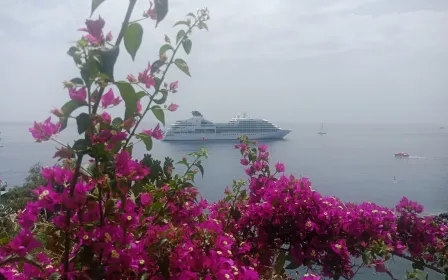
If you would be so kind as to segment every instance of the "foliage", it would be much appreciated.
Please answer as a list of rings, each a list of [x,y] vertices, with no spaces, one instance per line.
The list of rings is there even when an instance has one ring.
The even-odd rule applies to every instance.
[[[426,267],[440,272],[447,267],[447,227],[431,218],[419,216],[423,207],[403,197],[395,211],[369,202],[358,204],[346,204],[334,197],[324,197],[313,189],[308,179],[284,175],[285,167],[281,162],[270,168],[267,147],[242,137],[238,146],[242,156],[241,163],[249,177],[247,189],[244,181],[235,181],[222,200],[212,204],[200,198],[194,180],[198,173],[204,174],[202,162],[208,155],[205,149],[190,154],[176,163],[170,157],[160,162],[147,153],[140,161],[132,157],[133,147],[141,141],[150,152],[153,142],[164,138],[160,125],[137,132],[138,127],[149,111],[164,126],[165,113],[178,109],[176,104],[167,105],[167,99],[177,92],[178,81],[166,82],[167,72],[174,64],[181,72],[191,76],[186,60],[177,56],[181,46],[187,55],[192,51],[191,33],[197,29],[208,30],[209,11],[202,9],[174,25],[178,30],[175,45],[167,35],[156,60],[136,76],[129,73],[126,81],[115,81],[114,69],[122,40],[132,60],[136,58],[143,38],[142,20],[148,18],[159,24],[168,12],[168,0],[156,0],[144,14],[144,18],[130,21],[136,0],[130,0],[123,25],[113,45],[111,32],[104,34],[105,21],[100,17],[86,21],[85,34],[68,52],[81,74],[65,83],[70,101],[51,111],[60,121],[54,124],[49,117],[43,122],[35,122],[30,131],[37,142],[57,141],[56,135],[66,128],[69,118],[75,119],[80,137],[69,145],[62,145],[53,157],[64,160],[62,164],[42,169],[41,176],[32,176],[28,188],[33,188],[32,182],[41,180],[41,184],[32,191],[36,198],[16,214],[21,230],[11,241],[0,248],[0,275],[7,279],[279,279],[286,277],[286,269],[296,269],[302,265],[310,271],[303,279],[316,279],[323,277],[352,279],[356,270],[352,258],[362,258],[363,266],[374,267],[376,271],[392,275],[384,263],[393,255],[413,260],[413,270],[421,270]],[[107,109],[124,105],[124,115],[112,118]],[[105,0],[92,0],[93,13]],[[174,173],[175,166],[184,166],[184,173]]]

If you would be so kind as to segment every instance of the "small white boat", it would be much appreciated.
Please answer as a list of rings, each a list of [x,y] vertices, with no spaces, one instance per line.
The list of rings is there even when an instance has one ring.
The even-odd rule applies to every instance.
[[[411,156],[407,153],[403,152],[398,152],[400,153],[396,153],[394,154],[395,158],[408,158]]]
[[[325,135],[328,134],[324,131],[323,127],[323,123],[321,123],[321,127],[319,132],[317,133],[320,135]]]

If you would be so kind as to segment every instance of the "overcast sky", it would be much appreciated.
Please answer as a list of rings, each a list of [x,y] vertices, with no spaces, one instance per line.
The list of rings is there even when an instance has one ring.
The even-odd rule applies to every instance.
[[[165,33],[174,39],[177,30],[170,27],[189,12],[208,5],[211,12],[210,32],[200,31],[193,34],[193,49],[188,57],[182,53],[191,68],[192,79],[175,69],[168,75],[168,81],[179,80],[179,91],[169,99],[180,105],[179,111],[167,116],[169,122],[188,117],[191,110],[199,110],[211,121],[225,121],[240,111],[245,111],[250,115],[280,122],[417,122],[448,123],[448,0],[211,0],[170,0],[170,13],[156,30],[151,20],[142,22],[145,28],[144,42],[134,64],[123,48],[116,69],[116,78],[125,78],[127,73],[137,74],[145,68],[148,61],[155,61]],[[72,41],[79,39],[82,33],[76,30],[82,26],[90,11],[90,0],[0,0],[0,121],[19,120],[23,121],[44,120],[53,106],[61,106],[69,97],[62,87],[62,81],[78,76],[76,68],[66,53]],[[94,18],[99,14],[107,20],[105,30],[117,35],[129,1],[121,0],[107,0],[97,11]],[[133,16],[136,20],[149,5],[148,0],[139,0]]]

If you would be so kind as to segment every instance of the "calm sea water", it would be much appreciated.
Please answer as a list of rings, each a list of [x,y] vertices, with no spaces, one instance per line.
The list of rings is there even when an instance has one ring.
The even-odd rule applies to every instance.
[[[326,195],[338,196],[344,200],[353,202],[370,201],[386,206],[393,207],[404,196],[422,203],[428,213],[448,212],[448,129],[440,130],[437,125],[421,125],[325,124],[328,135],[318,136],[319,124],[308,124],[284,123],[281,127],[294,129],[283,141],[266,141],[270,149],[272,162],[281,161],[285,163],[287,173],[311,178],[315,189]],[[169,156],[176,160],[190,152],[196,151],[201,147],[208,148],[210,157],[204,162],[205,174],[204,179],[198,179],[197,184],[203,196],[213,202],[221,197],[226,186],[231,185],[233,178],[240,179],[246,178],[243,169],[239,164],[240,154],[233,147],[235,143],[229,142],[202,142],[158,142],[154,144],[153,156],[160,159]],[[0,151],[0,177],[11,185],[21,184],[27,172],[29,166],[39,161],[46,166],[55,162],[51,158],[57,145],[53,143],[36,144],[28,131],[29,124],[0,124],[1,140],[0,144],[4,146]],[[77,136],[76,129],[70,127],[59,136],[60,141],[71,143]],[[408,159],[397,159],[392,155],[397,152],[407,152],[412,156]],[[145,151],[144,146],[137,146],[133,156],[142,156]],[[371,272],[367,272],[361,279],[370,278]],[[382,275],[374,279],[383,279]]]

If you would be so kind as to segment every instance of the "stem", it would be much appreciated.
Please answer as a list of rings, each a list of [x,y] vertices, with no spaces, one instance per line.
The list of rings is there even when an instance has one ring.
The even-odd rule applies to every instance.
[[[92,116],[96,115],[99,105],[100,101],[105,90],[105,87],[101,87],[98,95],[98,99],[94,101],[96,102],[95,103],[93,107],[91,116]]]
[[[129,23],[130,18],[133,10],[135,6],[137,0],[130,0],[130,2],[125,16],[124,20],[122,24],[122,27],[117,38],[115,45],[118,46],[119,46],[124,36],[124,34],[126,30]]]
[[[137,20],[131,21],[130,20],[129,24],[135,23],[141,21],[148,19],[146,18],[142,18]]]
[[[66,209],[67,213],[66,214],[66,222],[67,230],[65,236],[64,253],[63,257],[64,269],[64,279],[67,280],[68,278],[69,265],[70,243],[70,233],[69,235],[70,230],[69,228],[70,226],[71,214],[71,209]],[[84,154],[79,154],[78,157],[76,164],[74,175],[71,182],[70,187],[70,197],[72,198],[74,193],[74,189],[78,178],[80,174],[80,169],[82,161]]]
[[[130,0],[128,8],[125,17],[123,21],[122,26],[116,41],[115,46],[119,46],[120,45],[123,38],[128,25],[129,25],[129,21],[131,16],[137,0]],[[92,112],[94,116],[97,112],[98,106],[104,92],[105,88],[106,87],[101,87],[101,88],[98,95],[98,99],[96,100],[92,111]]]
[[[429,264],[423,263],[423,266],[432,270],[443,275],[447,275],[446,274],[443,270],[439,268]],[[392,252],[392,254],[399,257],[407,260],[412,262],[416,261],[414,259],[410,257],[400,253],[394,252]]]
[[[183,41],[185,38],[197,24],[200,20],[196,20],[194,23],[188,30],[179,42],[176,47],[173,51],[173,54],[164,71],[160,80],[160,82],[155,90],[154,94],[152,95],[148,104],[145,110],[142,115],[137,122],[129,136],[123,148],[123,149],[127,149],[126,148],[129,143],[129,142],[134,135],[136,130],[146,114],[150,109],[150,107],[154,98],[157,94],[158,93],[167,73],[169,69],[172,64],[176,54]]]
[[[398,280],[391,272],[390,270],[386,269],[385,273],[386,271],[386,274],[388,274],[392,280]]]

